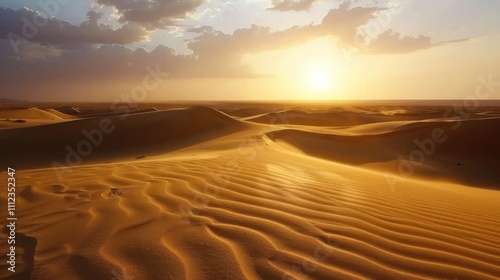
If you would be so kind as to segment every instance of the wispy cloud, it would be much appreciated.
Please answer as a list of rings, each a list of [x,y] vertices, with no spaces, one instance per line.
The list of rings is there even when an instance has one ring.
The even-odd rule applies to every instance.
[[[267,9],[283,12],[288,11],[300,11],[309,10],[314,3],[319,1],[317,0],[271,0],[271,7]]]

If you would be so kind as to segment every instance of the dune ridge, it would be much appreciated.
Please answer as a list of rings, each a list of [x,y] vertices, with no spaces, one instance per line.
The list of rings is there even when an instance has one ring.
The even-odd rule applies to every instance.
[[[55,109],[47,109],[45,111],[55,115],[62,119],[74,119],[77,117],[67,114],[66,114]]]

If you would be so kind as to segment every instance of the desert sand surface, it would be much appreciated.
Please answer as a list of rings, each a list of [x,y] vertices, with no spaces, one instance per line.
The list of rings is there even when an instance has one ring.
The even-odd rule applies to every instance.
[[[360,106],[334,105],[210,104],[199,106],[148,104],[120,113],[99,105],[65,105],[60,110],[53,104],[30,104],[25,108],[0,111],[1,181],[7,182],[7,167],[16,169],[16,234],[17,262],[15,275],[7,271],[6,245],[2,240],[0,279],[108,279],[123,280],[158,279],[500,279],[500,123],[500,108],[484,106],[461,114],[450,112],[448,106],[408,105]],[[2,119],[25,120],[33,125],[17,123],[6,125]],[[2,188],[0,199],[7,202],[7,191]],[[8,212],[1,210],[0,219],[5,222]],[[5,227],[1,238],[5,239],[9,233]]]

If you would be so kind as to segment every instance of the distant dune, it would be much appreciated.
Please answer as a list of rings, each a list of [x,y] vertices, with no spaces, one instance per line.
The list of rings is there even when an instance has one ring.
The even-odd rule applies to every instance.
[[[299,125],[322,126],[353,126],[363,124],[392,121],[394,120],[394,111],[372,112],[360,111],[358,108],[358,112],[346,111],[322,112],[309,112],[305,110],[287,110],[275,113],[267,113],[246,118],[244,120],[265,124],[284,124]],[[416,120],[428,118],[436,118],[444,116],[442,112],[429,112],[422,114],[402,114],[397,116],[399,120]]]
[[[267,114],[269,110],[258,108],[241,108],[237,109],[231,109],[221,110],[230,115],[234,117],[240,117],[242,118],[247,117],[251,117],[259,115]]]
[[[29,119],[51,119],[55,120],[62,119],[61,117],[56,114],[54,114],[52,110],[52,112],[35,108],[29,108],[29,109],[7,110],[0,110],[0,118],[6,118]]]
[[[60,107],[62,108],[57,108],[57,112],[58,111],[65,114],[70,115],[76,115],[80,113],[80,110],[78,108],[74,107]]]
[[[49,110],[44,110],[59,117],[62,119],[74,119],[77,118],[71,115],[66,114],[54,109],[47,109]]]
[[[125,116],[109,109],[100,110],[88,107],[72,111],[28,109],[21,111],[1,111],[0,118],[22,119],[37,126],[21,127],[22,123],[3,120],[11,127],[0,130],[1,180],[7,182],[6,167],[16,168],[17,270],[15,277],[22,279],[194,279],[342,279],[500,279],[500,184],[499,109],[478,110],[465,119],[443,118],[444,108],[317,108],[305,106],[276,111],[269,105],[220,108],[198,107],[163,110],[142,108],[132,110]],[[0,278],[8,279],[14,275],[2,268]],[[4,269],[8,255],[1,253],[0,260]],[[5,187],[0,196],[2,202],[8,197]],[[6,211],[0,211],[0,219],[6,220]]]
[[[118,116],[125,114],[136,114],[150,112],[161,111],[153,107],[153,108],[138,109],[140,108],[124,108],[119,107],[115,108],[111,108],[104,110],[100,109],[88,110],[81,110],[74,116],[78,116],[79,118],[94,117]]]
[[[75,119],[75,117],[68,115],[62,113],[56,110],[52,109],[43,110],[36,108],[31,108],[27,109],[5,110],[0,110],[0,130],[4,129],[8,129],[28,127],[51,124],[62,122],[70,120]]]

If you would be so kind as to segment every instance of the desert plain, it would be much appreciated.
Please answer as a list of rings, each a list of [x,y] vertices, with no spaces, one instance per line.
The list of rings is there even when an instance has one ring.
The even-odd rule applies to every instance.
[[[6,205],[0,212],[2,222],[0,279],[104,279],[127,280],[152,279],[429,279],[500,279],[500,106],[479,106],[472,109],[450,104],[407,103],[371,104],[331,104],[217,103],[203,104],[141,104],[135,107],[112,108],[107,104],[30,104],[0,110],[0,177],[2,206],[8,199],[8,168],[15,169],[16,273],[9,272],[7,240],[11,231],[5,226],[8,216]]]

